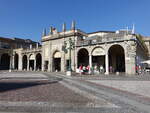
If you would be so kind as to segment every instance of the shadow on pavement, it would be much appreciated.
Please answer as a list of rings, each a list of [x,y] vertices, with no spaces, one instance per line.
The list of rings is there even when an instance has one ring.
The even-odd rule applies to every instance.
[[[51,84],[58,83],[58,81],[39,81],[25,82],[23,81],[22,83],[21,81],[17,82],[13,81],[15,82],[9,81],[3,81],[1,82],[0,83],[0,92],[10,91],[11,90],[15,90],[23,88],[33,87],[39,85]]]

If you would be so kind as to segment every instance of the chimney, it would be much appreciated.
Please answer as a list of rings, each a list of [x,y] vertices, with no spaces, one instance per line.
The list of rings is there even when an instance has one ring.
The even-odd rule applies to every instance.
[[[53,27],[51,26],[50,28],[49,35],[52,35],[53,33]]]
[[[133,24],[132,30],[132,34],[135,34],[135,25]]]
[[[72,21],[71,30],[75,30],[75,21]]]
[[[57,34],[58,32],[56,28],[53,28],[53,34]]]
[[[46,36],[46,29],[43,29],[43,31],[42,36]]]
[[[66,23],[63,23],[62,30],[64,33],[66,30]]]
[[[39,45],[37,42],[36,45],[37,50]]]
[[[30,44],[30,49],[32,49],[32,44]]]

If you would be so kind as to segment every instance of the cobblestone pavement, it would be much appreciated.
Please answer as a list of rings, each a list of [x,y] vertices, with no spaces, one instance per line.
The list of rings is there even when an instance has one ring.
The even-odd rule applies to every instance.
[[[130,111],[128,112],[142,113],[146,112],[149,113],[150,111],[150,99],[144,96],[139,95],[136,93],[134,93],[118,89],[119,88],[114,88],[99,84],[98,84],[94,82],[93,81],[97,80],[98,81],[113,80],[117,80],[121,82],[122,81],[126,82],[131,81],[139,81],[140,83],[141,79],[143,81],[148,81],[150,80],[145,78],[150,78],[150,77],[146,75],[142,77],[140,76],[124,77],[126,76],[117,76],[119,77],[114,76],[108,77],[110,76],[94,76],[93,78],[90,76],[83,76],[75,77],[77,76],[72,77],[68,77],[64,76],[62,77],[65,77],[67,82],[72,84],[82,90],[85,90],[91,94],[95,95],[96,96],[104,99],[114,104],[119,106],[122,111],[126,112],[125,113],[129,111],[125,111],[123,110],[127,109]],[[63,74],[59,74],[57,75],[61,75]],[[92,82],[88,82],[90,81],[92,80]],[[118,112],[117,110],[114,112]],[[143,86],[143,88],[145,84],[146,85],[145,83]],[[130,88],[130,85],[129,86]]]
[[[56,112],[57,113],[150,113],[150,102],[149,98],[126,91],[122,91],[122,90],[117,88],[113,88],[107,85],[96,82],[95,81],[115,80],[120,81],[142,81],[146,80],[142,78],[130,77],[132,78],[126,77],[116,77],[111,76],[110,78],[105,76],[93,76],[93,78],[89,76],[82,76],[77,77],[75,76],[71,77],[67,77],[64,73],[55,73],[33,72],[11,72],[13,73],[2,72],[0,75],[0,113],[9,112],[13,113],[18,113],[22,112],[27,113],[38,113],[36,112],[52,113]]]
[[[14,72],[10,73],[4,72],[0,74],[0,111],[15,112],[50,112],[48,111],[65,112],[80,111],[84,110],[88,112],[87,108],[91,108],[92,106],[104,108],[114,108],[114,110],[116,106],[102,99],[99,103],[95,97],[94,99],[91,95],[85,96],[83,95],[77,91],[74,91],[67,87],[67,86],[64,81],[63,83],[63,78],[55,77],[55,75],[47,76],[39,72],[40,73],[30,72]]]
[[[119,75],[114,74],[108,75],[101,74],[99,75],[85,75],[73,74],[72,78],[76,79],[89,80],[123,80],[121,81],[125,80],[126,82],[126,80],[131,81],[150,81],[150,74],[140,75],[136,75],[138,74],[134,75],[127,75],[123,74]],[[65,73],[60,73],[63,74]]]
[[[133,93],[138,94],[146,98],[150,98],[150,81],[125,81],[125,80],[123,81],[119,80],[121,81],[117,80],[89,80],[87,81],[102,85],[114,88],[121,90],[126,91]]]

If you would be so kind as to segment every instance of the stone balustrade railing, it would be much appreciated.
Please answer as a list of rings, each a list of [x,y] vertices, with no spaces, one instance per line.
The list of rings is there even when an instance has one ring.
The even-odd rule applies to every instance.
[[[101,43],[104,43],[114,41],[121,41],[127,39],[127,37],[123,36],[125,37],[103,37],[95,39],[86,40],[86,39],[81,41],[77,41],[77,46],[81,46],[90,45]]]
[[[38,52],[42,51],[42,48],[40,47],[36,48],[28,49],[23,49],[23,52],[35,52],[40,51]]]

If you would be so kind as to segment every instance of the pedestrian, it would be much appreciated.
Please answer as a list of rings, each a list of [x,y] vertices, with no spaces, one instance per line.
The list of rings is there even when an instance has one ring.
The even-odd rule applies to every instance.
[[[97,65],[95,65],[94,68],[94,74],[98,74],[99,73]]]
[[[113,70],[112,66],[109,67],[110,73],[114,72],[113,71]]]
[[[90,66],[88,65],[86,68],[86,72],[89,73]]]
[[[139,64],[138,70],[139,74],[142,74],[142,69],[140,65]]]
[[[139,76],[139,66],[137,64],[136,68],[136,72]]]
[[[79,66],[79,70],[80,76],[82,74],[83,70],[83,66],[81,65]]]
[[[86,67],[84,66],[83,66],[83,73],[84,75],[86,71]]]
[[[102,74],[104,71],[104,69],[102,65],[100,67],[100,73]]]

